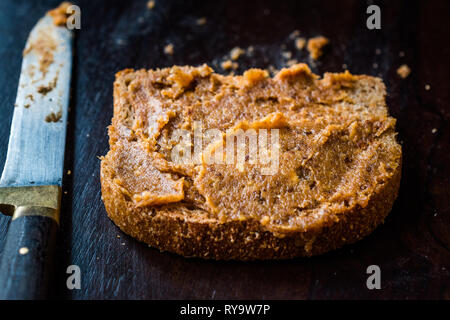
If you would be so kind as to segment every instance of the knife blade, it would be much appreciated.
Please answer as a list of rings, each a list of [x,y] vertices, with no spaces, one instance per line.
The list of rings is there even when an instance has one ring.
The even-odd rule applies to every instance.
[[[0,299],[42,299],[47,297],[52,268],[52,261],[59,222],[67,120],[70,95],[70,86],[72,63],[72,32],[64,26],[56,26],[51,16],[47,13],[31,31],[23,53],[23,59],[6,160],[0,183],[0,212],[12,215],[0,264]]]
[[[0,181],[0,186],[61,185],[63,171],[64,151],[70,88],[70,76],[72,64],[72,32],[66,28],[55,26],[51,17],[46,15],[35,27],[31,32],[25,48],[18,90],[13,117],[6,161]]]

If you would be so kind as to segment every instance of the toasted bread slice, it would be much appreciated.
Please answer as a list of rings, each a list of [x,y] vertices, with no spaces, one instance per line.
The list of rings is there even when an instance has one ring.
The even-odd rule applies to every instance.
[[[321,80],[303,63],[282,70],[272,79],[264,70],[252,69],[239,76],[225,76],[216,74],[206,65],[199,67],[176,67],[154,70],[125,70],[118,73],[114,85],[114,115],[109,131],[111,149],[101,162],[101,179],[103,200],[109,216],[124,232],[153,247],[191,257],[246,260],[261,259],[279,259],[317,255],[356,241],[370,234],[387,216],[397,195],[401,173],[401,146],[396,142],[395,119],[389,116],[385,103],[385,87],[381,79],[364,75],[326,73]],[[243,163],[208,161],[213,151],[221,156],[226,152],[217,148],[217,142],[225,143],[227,137],[240,129],[251,130],[259,134],[264,128],[277,147],[269,152],[271,156],[277,151],[276,170],[268,174],[262,170],[269,162],[251,162],[248,152]],[[181,161],[174,161],[174,150],[179,147],[178,132],[189,133],[192,140],[211,129],[220,134],[216,140],[188,141],[183,146],[194,155]],[[195,152],[196,142],[201,154]]]

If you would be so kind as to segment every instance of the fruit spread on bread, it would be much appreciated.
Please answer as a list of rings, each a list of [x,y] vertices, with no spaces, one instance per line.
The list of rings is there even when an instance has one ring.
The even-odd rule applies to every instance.
[[[385,101],[385,87],[381,79],[365,75],[353,75],[349,73],[326,73],[322,78],[312,73],[306,64],[298,64],[278,72],[272,79],[264,70],[250,69],[240,76],[225,76],[215,73],[206,65],[198,67],[182,66],[153,70],[125,70],[118,73],[114,85],[114,116],[109,130],[110,151],[101,161],[102,196],[109,216],[124,232],[154,247],[183,255],[213,259],[280,259],[320,254],[358,240],[372,232],[387,216],[397,195],[401,169],[401,146],[396,142],[395,119],[389,116]],[[267,154],[272,157],[270,162],[252,161],[252,151],[257,153],[264,149],[259,143],[255,150],[246,146],[242,163],[227,154],[227,138],[238,132],[266,133]],[[183,160],[173,158],[175,149],[179,147],[182,140],[184,148]],[[188,133],[188,140],[180,137],[179,132]],[[250,134],[241,141],[252,142]],[[214,140],[207,133],[214,132]]]

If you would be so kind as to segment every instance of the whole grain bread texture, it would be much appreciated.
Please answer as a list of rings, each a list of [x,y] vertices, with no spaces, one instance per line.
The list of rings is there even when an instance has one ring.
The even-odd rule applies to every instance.
[[[401,146],[396,142],[395,119],[389,116],[385,101],[385,87],[381,79],[365,75],[326,73],[322,78],[312,73],[306,64],[298,64],[278,72],[272,79],[264,70],[250,69],[240,76],[225,76],[215,73],[206,65],[198,67],[182,66],[153,70],[125,70],[118,73],[114,85],[114,116],[109,130],[110,150],[101,162],[102,197],[109,216],[121,230],[137,239],[163,251],[173,252],[187,257],[226,260],[282,259],[318,255],[357,241],[370,234],[388,215],[397,196],[401,173]],[[276,174],[262,175],[261,165],[246,162],[239,168],[234,165],[204,161],[203,156],[212,148],[204,148],[200,161],[173,162],[173,150],[180,142],[173,134],[181,129],[194,134],[200,125],[202,130],[216,129],[224,133],[223,138],[239,129],[279,129],[279,162]]]

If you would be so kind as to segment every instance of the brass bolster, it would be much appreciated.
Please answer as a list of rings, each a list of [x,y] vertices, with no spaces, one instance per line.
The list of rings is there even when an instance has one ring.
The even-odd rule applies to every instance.
[[[61,187],[57,186],[34,186],[32,187],[14,187],[0,188],[0,212],[9,215],[11,215],[13,220],[25,216],[43,216],[53,218],[59,225],[60,217],[61,195]]]

